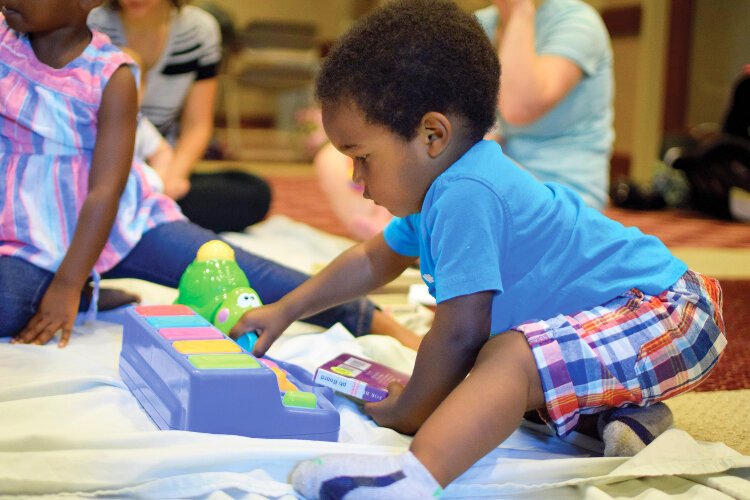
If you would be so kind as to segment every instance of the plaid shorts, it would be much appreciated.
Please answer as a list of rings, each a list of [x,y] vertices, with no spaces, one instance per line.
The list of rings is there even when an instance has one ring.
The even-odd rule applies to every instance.
[[[576,426],[580,414],[590,414],[620,406],[647,406],[689,390],[701,383],[716,364],[727,342],[722,315],[722,294],[718,281],[688,270],[672,287],[657,296],[648,295],[637,289],[632,289],[606,304],[571,315],[560,315],[544,321],[527,322],[512,329],[523,332],[531,348],[539,371],[550,422],[559,436],[567,434]]]

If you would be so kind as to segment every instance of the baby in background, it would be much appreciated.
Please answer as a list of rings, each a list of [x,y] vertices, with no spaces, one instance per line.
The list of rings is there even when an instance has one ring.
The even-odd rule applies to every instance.
[[[445,0],[390,1],[361,20],[337,43],[323,64],[316,83],[326,132],[334,147],[353,159],[353,181],[363,187],[363,195],[397,216],[381,233],[347,250],[322,271],[275,303],[246,312],[231,332],[234,336],[254,329],[259,335],[253,353],[261,356],[293,320],[383,286],[418,260],[423,280],[437,303],[433,324],[420,345],[411,379],[404,387],[393,383],[385,400],[363,406],[376,423],[415,436],[407,453],[386,457],[338,455],[302,462],[291,475],[295,489],[308,498],[432,498],[510,435],[526,415],[536,415],[564,440],[579,432],[603,441],[604,455],[634,455],[672,424],[671,412],[661,401],[697,386],[715,366],[726,344],[719,282],[689,269],[657,239],[621,224],[586,206],[574,191],[554,183],[543,184],[508,158],[497,143],[481,139],[494,122],[500,69],[497,56],[475,18]]]

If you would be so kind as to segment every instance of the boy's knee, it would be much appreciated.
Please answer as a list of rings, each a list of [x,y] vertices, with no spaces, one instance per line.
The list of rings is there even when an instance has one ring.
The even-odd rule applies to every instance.
[[[536,368],[530,347],[523,333],[515,330],[509,330],[505,332],[493,335],[485,343],[480,350],[477,359],[477,363],[484,362],[485,360],[495,362],[502,358],[507,363],[519,363],[524,367],[531,363],[535,372]]]

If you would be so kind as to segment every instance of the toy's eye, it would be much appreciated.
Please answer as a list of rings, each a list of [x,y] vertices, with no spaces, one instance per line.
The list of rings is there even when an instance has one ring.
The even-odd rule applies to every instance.
[[[242,308],[255,307],[259,307],[261,304],[259,297],[255,294],[245,293],[239,295],[237,301],[237,305]]]

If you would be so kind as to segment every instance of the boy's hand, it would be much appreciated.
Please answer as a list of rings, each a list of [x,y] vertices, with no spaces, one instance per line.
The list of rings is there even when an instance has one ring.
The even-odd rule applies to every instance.
[[[286,313],[286,309],[277,302],[272,304],[249,310],[236,323],[229,333],[230,337],[235,339],[248,332],[254,332],[259,336],[253,348],[253,355],[258,357],[263,356],[273,343],[293,321],[293,319],[289,319]]]
[[[63,330],[58,345],[61,349],[68,344],[79,306],[81,289],[60,284],[53,280],[43,298],[38,310],[21,332],[11,340],[11,343],[18,343],[42,345],[48,342],[58,330]]]
[[[397,382],[393,382],[387,386],[389,393],[386,398],[379,402],[367,403],[364,406],[364,412],[372,418],[378,425],[390,428],[404,434],[414,434],[418,429],[418,425],[413,425],[404,418],[399,410],[398,405],[404,386]]]

